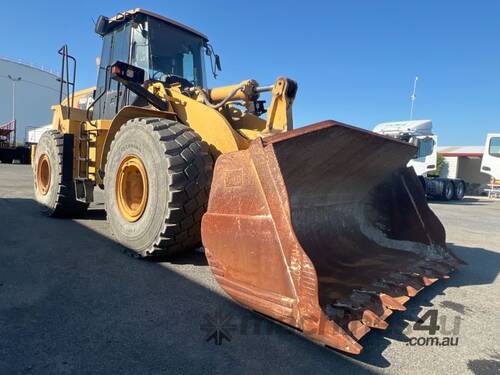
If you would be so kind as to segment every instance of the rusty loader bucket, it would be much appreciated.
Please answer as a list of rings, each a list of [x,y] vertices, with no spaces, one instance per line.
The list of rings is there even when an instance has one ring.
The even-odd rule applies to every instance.
[[[423,189],[413,170],[405,166],[415,153],[415,147],[405,143],[333,121],[327,121],[263,139],[256,139],[247,150],[221,155],[216,163],[208,210],[202,221],[202,237],[210,267],[222,288],[234,299],[245,306],[301,331],[309,338],[350,353],[359,353],[363,347],[357,341],[373,328],[386,329],[386,319],[394,310],[405,311],[404,304],[424,287],[441,278],[446,278],[461,262],[446,248],[444,228],[427,204]]]

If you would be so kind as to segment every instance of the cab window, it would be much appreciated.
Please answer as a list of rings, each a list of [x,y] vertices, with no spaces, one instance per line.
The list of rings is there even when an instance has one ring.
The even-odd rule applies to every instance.
[[[418,145],[417,158],[423,158],[433,153],[434,144],[434,140],[431,138],[428,138],[424,139],[419,139],[418,141]]]
[[[500,137],[493,137],[495,138],[491,138],[489,145],[489,155],[490,155],[494,157],[500,157]]]

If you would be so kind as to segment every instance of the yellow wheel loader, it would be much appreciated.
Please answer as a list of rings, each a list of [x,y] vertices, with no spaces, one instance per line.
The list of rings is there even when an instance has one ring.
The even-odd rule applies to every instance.
[[[302,332],[308,338],[350,353],[359,353],[362,348],[358,340],[373,328],[386,329],[388,316],[395,310],[405,310],[404,304],[424,287],[450,274],[461,262],[446,248],[444,228],[426,203],[424,192],[413,170],[405,166],[417,150],[413,145],[331,120],[293,130],[292,109],[298,83],[281,76],[272,86],[261,86],[252,78],[227,87],[207,88],[203,59],[207,54],[214,74],[220,69],[220,60],[204,35],[171,19],[138,8],[110,18],[100,16],[95,31],[104,39],[96,87],[75,93],[76,60],[62,47],[61,104],[54,106],[53,129],[45,133],[33,153],[35,196],[47,216],[80,216],[92,201],[95,185],[104,190],[107,218],[116,240],[142,257],[173,254],[203,244],[211,270],[221,287],[239,303]],[[267,91],[272,97],[268,107],[260,96]]]

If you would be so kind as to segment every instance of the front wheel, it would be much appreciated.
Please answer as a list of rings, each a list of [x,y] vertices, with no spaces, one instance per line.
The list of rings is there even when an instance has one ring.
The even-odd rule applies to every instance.
[[[107,217],[114,235],[119,242],[129,249],[142,256],[159,255],[168,255],[192,248],[201,243],[200,223],[207,206],[213,162],[208,152],[208,147],[192,129],[178,122],[157,118],[140,118],[128,121],[117,133],[111,145],[106,164],[104,182]]]

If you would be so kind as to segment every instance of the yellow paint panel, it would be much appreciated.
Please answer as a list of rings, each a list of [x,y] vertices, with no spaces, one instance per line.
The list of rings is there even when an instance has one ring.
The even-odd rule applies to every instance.
[[[248,140],[234,130],[224,116],[216,110],[208,107],[204,104],[194,100],[184,95],[177,90],[171,89],[169,93],[171,97],[171,104],[176,114],[183,123],[189,126],[200,135],[203,140],[208,143],[212,151],[217,155],[248,148],[249,144]]]

